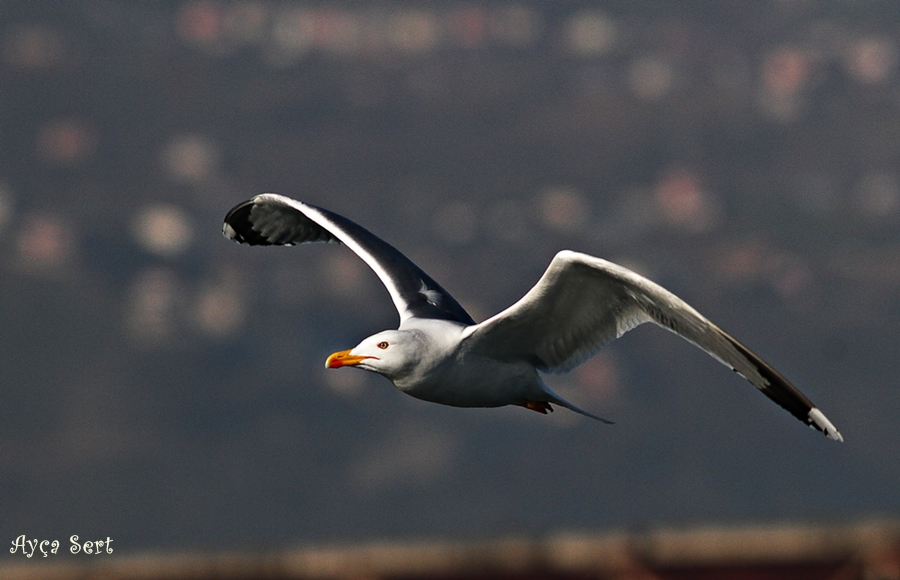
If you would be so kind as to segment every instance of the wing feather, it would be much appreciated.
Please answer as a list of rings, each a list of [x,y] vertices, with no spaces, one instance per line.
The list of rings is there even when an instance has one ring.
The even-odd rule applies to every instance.
[[[527,360],[540,370],[547,372],[567,372],[584,361],[617,337],[645,322],[652,322],[683,337],[740,374],[767,396],[799,419],[835,439],[842,440],[840,434],[808,398],[769,365],[682,300],[664,288],[628,269],[598,258],[564,250],[556,256],[538,283],[518,302],[495,316],[467,330],[466,335],[472,349],[502,360]]]
[[[248,245],[290,245],[319,242],[344,244],[358,255],[376,274],[387,289],[400,316],[401,324],[412,317],[451,320],[470,325],[475,322],[450,294],[409,259],[393,247],[354,222],[330,211],[276,194],[261,194],[232,208],[224,219],[223,236]]]

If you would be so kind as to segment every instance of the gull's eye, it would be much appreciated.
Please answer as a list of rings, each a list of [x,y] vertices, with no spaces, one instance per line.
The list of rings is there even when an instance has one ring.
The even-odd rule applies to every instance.
[[[388,348],[389,344],[388,342],[384,341],[383,341],[377,344],[377,346],[378,348],[383,350]]]

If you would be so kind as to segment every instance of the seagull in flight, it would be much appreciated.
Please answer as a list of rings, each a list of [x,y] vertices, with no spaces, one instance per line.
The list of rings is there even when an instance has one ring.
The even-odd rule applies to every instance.
[[[683,337],[748,380],[756,388],[795,417],[834,440],[843,441],[841,434],[817,407],[775,369],[671,292],[630,270],[600,258],[567,250],[558,252],[537,284],[511,307],[477,324],[459,303],[433,279],[398,250],[354,222],[331,211],[276,194],[263,193],[235,206],[226,214],[222,235],[248,245],[292,245],[316,242],[343,244],[358,255],[376,274],[387,289],[400,317],[399,329],[376,333],[352,348],[328,356],[326,368],[354,367],[384,375],[400,390],[422,400],[459,407],[495,407],[517,405],[546,414],[554,404],[607,424],[611,422],[580,408],[559,396],[542,380],[540,373],[564,373],[584,362],[605,345],[639,325],[650,321]]]

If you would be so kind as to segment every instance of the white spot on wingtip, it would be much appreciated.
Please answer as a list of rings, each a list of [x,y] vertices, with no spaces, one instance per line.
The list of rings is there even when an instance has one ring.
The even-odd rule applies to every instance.
[[[808,418],[811,428],[817,428],[824,432],[828,438],[841,442],[843,442],[843,437],[829,420],[824,415],[819,409],[813,407],[808,414]]]
[[[237,234],[235,230],[227,222],[223,226],[222,232],[225,237],[232,240],[236,238]]]
[[[428,288],[424,281],[420,279],[421,287],[419,291],[420,295],[424,296],[427,302],[439,308],[441,308],[442,297],[440,292],[433,289]]]

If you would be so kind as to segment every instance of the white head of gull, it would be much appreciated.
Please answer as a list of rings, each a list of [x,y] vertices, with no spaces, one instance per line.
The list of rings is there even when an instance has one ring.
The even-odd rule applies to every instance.
[[[642,323],[651,322],[680,335],[747,379],[752,385],[804,423],[838,441],[844,440],[835,427],[811,401],[771,366],[672,293],[632,271],[602,259],[567,250],[558,252],[537,284],[513,306],[477,324],[448,292],[395,248],[347,218],[324,209],[269,192],[235,206],[226,216],[222,233],[229,239],[252,245],[291,245],[315,242],[341,243],[353,251],[375,272],[388,291],[400,317],[400,328],[374,334],[352,349],[331,354],[326,361],[327,368],[356,367],[383,375],[403,392],[423,400],[459,407],[497,407],[516,404],[541,413],[551,412],[553,403],[601,422],[611,422],[575,406],[549,389],[538,372],[561,373],[575,368],[613,340]]]

